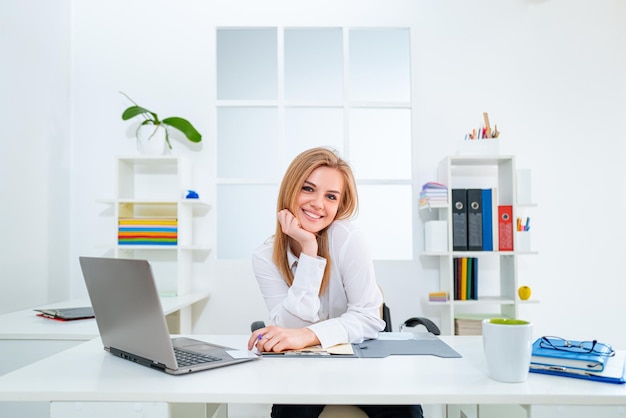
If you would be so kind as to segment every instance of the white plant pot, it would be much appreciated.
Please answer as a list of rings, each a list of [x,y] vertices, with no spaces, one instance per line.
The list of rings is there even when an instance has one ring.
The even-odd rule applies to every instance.
[[[166,137],[166,131],[164,127],[160,125],[141,125],[137,131],[137,144],[139,153],[146,155],[161,155],[165,154],[167,150]]]

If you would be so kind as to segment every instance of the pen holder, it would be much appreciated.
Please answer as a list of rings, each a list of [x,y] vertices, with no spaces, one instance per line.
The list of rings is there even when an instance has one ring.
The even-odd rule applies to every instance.
[[[519,231],[515,233],[515,250],[522,252],[531,252],[531,231]]]
[[[457,154],[462,155],[499,155],[499,139],[491,138],[484,138],[486,139],[466,140],[459,141],[457,149]]]

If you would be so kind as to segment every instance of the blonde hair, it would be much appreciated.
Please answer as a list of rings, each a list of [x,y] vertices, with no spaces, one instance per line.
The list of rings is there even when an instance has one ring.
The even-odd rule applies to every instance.
[[[296,202],[299,194],[306,180],[315,169],[322,167],[326,167],[338,170],[343,175],[344,183],[344,189],[341,195],[335,220],[348,219],[355,216],[358,210],[358,200],[356,184],[352,170],[347,162],[340,158],[337,152],[331,149],[320,147],[316,147],[305,151],[296,156],[287,169],[280,187],[277,202],[277,212],[286,209],[296,214]],[[273,252],[273,260],[289,287],[293,282],[294,276],[288,262],[287,255],[290,239],[282,230],[281,225],[277,221]],[[330,275],[332,259],[330,259],[328,239],[328,227],[317,234],[318,250],[318,255],[326,259],[327,261],[320,289],[320,295],[326,289]]]

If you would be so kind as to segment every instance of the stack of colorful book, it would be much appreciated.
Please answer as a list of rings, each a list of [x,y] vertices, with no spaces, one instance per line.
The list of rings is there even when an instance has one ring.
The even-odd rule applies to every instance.
[[[167,218],[120,218],[118,232],[118,245],[177,245],[177,219]]]
[[[430,292],[429,295],[429,301],[434,302],[446,302],[448,301],[448,297],[447,292],[443,291],[439,291],[435,292]]]
[[[478,257],[455,257],[453,260],[454,300],[478,300]]]
[[[420,208],[443,207],[448,204],[448,187],[440,183],[434,182],[428,182],[423,185],[420,193],[419,204]]]

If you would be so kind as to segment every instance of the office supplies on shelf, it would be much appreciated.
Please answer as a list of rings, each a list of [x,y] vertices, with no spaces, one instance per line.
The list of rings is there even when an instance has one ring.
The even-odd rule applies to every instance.
[[[453,259],[454,278],[454,300],[478,300],[478,258],[474,257],[458,257]]]
[[[452,189],[452,207],[453,223],[452,227],[453,229],[452,233],[453,237],[453,251],[465,251],[468,249],[467,234],[467,218],[468,214],[467,209],[467,194],[465,189]]]
[[[498,242],[500,251],[513,251],[514,247],[513,240],[513,230],[512,207],[511,205],[502,205],[498,207]]]
[[[467,189],[466,193],[467,199],[467,229],[468,251],[483,251],[483,230],[482,189]]]
[[[482,251],[493,251],[494,247],[493,230],[493,202],[494,190],[490,189],[482,189]]]
[[[489,119],[488,114],[487,112],[483,112],[484,126],[485,126],[486,136],[487,138],[491,138],[492,136],[492,134]]]
[[[568,340],[557,337],[544,336],[537,339],[533,344],[532,351],[531,366],[539,367],[544,366],[556,368],[576,369],[589,372],[599,372],[604,370],[605,362],[616,353],[609,344],[601,343],[595,340],[589,341],[582,341]]]
[[[530,230],[530,217],[526,217],[525,220],[521,220],[523,219],[519,217],[516,220],[516,231],[521,232],[525,232]]]
[[[483,319],[502,318],[507,318],[499,313],[456,313],[454,319],[454,334],[459,336],[478,335],[482,335],[482,323]]]
[[[120,218],[118,222],[118,245],[177,245],[178,231],[178,220],[166,218]]]
[[[36,316],[52,319],[63,321],[68,321],[93,318],[94,314],[92,307],[76,307],[74,308],[65,308],[35,309],[33,310],[40,313]]]
[[[447,186],[440,183],[434,182],[426,182],[422,187],[420,192],[419,203],[420,208],[424,208],[443,207],[448,204],[448,191]]]
[[[447,302],[448,300],[448,296],[447,292],[443,291],[438,291],[436,292],[429,292],[429,301],[434,302]]]

